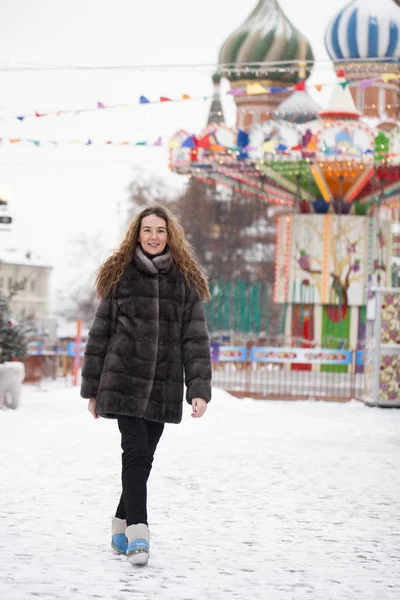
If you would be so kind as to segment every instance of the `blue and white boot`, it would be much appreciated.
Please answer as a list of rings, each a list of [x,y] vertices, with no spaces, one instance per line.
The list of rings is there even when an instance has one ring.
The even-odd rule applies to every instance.
[[[126,535],[128,539],[128,545],[126,553],[127,559],[132,565],[137,565],[142,566],[147,564],[149,556],[149,530],[147,525],[140,522],[139,524],[131,525],[126,529]]]
[[[113,517],[112,520],[112,539],[111,546],[117,553],[122,554],[126,554],[128,543],[125,533],[127,526],[126,520]]]

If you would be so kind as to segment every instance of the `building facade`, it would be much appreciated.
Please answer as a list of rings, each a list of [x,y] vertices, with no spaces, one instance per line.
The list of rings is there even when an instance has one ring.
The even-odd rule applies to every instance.
[[[14,319],[19,320],[31,317],[39,319],[47,315],[49,310],[50,278],[52,268],[50,264],[41,257],[32,252],[19,249],[1,249],[0,254],[0,294],[11,298],[10,307]]]

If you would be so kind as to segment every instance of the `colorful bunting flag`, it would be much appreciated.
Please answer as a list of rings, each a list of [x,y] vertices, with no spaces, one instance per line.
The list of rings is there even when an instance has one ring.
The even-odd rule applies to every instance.
[[[197,147],[202,148],[208,150],[210,149],[211,145],[210,139],[210,135],[206,135],[196,140],[197,142]]]
[[[267,88],[263,86],[258,82],[254,82],[254,83],[247,84],[246,88],[247,94],[248,95],[252,95],[263,94],[267,92]]]
[[[196,146],[194,136],[189,136],[183,143],[181,147],[185,148],[195,148]]]
[[[139,100],[140,102],[140,104],[146,104],[150,103],[150,100],[146,98],[146,97],[142,95]]]
[[[228,95],[239,96],[245,95],[246,91],[244,88],[233,88],[227,92]]]
[[[289,91],[290,90],[294,88],[284,87],[278,87],[272,86],[269,90],[271,94],[275,94]]]
[[[395,80],[400,79],[400,74],[391,73],[387,73],[382,75],[382,80],[386,83],[390,82],[391,80]]]
[[[360,80],[359,82],[359,86],[362,91],[363,91],[370,87],[375,83],[378,81],[380,81],[379,78],[370,78],[368,79]]]
[[[306,87],[306,82],[305,80],[301,80],[294,86],[294,90],[297,91],[305,91]]]
[[[225,151],[226,151],[226,147],[222,146],[218,144],[213,144],[210,146],[210,150],[216,153],[221,153]]]

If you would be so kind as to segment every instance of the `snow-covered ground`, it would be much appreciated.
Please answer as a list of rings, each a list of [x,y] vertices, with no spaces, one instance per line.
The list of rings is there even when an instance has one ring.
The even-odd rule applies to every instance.
[[[187,406],[182,425],[169,425],[159,445],[149,489],[150,500],[151,556],[147,568],[135,569],[111,551],[109,524],[120,493],[120,458],[119,437],[115,421],[91,419],[77,390],[50,383],[44,390],[25,387],[20,409],[0,411],[0,596],[1,600],[56,599],[80,599],[241,600],[397,600],[400,596],[400,411],[369,408],[357,403],[343,404],[308,402],[268,402],[236,399],[217,389],[204,419],[192,420]]]

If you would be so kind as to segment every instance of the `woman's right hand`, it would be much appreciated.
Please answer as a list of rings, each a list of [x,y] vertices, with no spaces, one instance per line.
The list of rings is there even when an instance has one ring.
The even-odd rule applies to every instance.
[[[88,410],[93,417],[94,418],[96,419],[100,417],[99,416],[96,411],[96,399],[94,398],[90,398],[89,401],[88,406]]]

